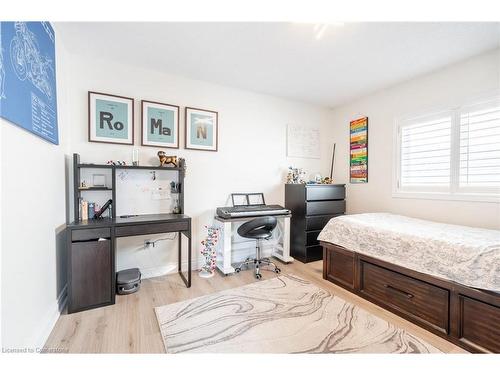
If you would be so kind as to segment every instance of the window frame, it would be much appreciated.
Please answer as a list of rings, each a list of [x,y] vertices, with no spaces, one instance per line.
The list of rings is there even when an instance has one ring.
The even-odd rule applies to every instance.
[[[393,168],[392,197],[397,198],[422,199],[451,200],[466,201],[476,201],[500,203],[500,188],[490,187],[484,188],[464,187],[460,187],[459,183],[460,177],[460,119],[462,114],[476,108],[484,107],[489,103],[500,102],[500,95],[496,94],[477,101],[469,102],[463,105],[444,108],[430,111],[422,112],[418,114],[403,116],[395,119],[393,133]],[[424,190],[422,186],[408,187],[404,188],[400,186],[401,174],[401,156],[402,128],[413,123],[419,122],[446,115],[450,115],[451,119],[450,160],[450,185],[447,187],[430,186]]]

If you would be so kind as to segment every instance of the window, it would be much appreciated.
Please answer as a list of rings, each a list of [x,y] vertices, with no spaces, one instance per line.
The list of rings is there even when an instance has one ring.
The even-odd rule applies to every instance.
[[[400,187],[410,189],[417,188],[417,190],[442,190],[450,185],[451,170],[450,165],[451,135],[452,119],[451,115],[439,115],[433,118],[421,119],[408,123],[401,128],[400,136],[401,136],[401,165]]]
[[[500,189],[500,103],[491,102],[485,105],[463,109],[460,113],[460,155],[459,188],[486,192],[492,189]]]
[[[478,104],[465,106],[452,110],[401,120],[396,124],[397,136],[395,179],[395,196],[421,196],[441,198],[481,200],[500,199],[500,98]]]

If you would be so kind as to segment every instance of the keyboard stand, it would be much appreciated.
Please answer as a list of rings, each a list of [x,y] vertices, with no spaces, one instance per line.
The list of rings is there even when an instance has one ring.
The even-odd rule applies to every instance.
[[[225,275],[236,272],[232,264],[243,261],[248,257],[255,257],[255,241],[243,238],[237,235],[237,228],[245,222],[261,216],[230,218],[227,219],[216,216],[214,219],[214,224],[220,231],[219,240],[216,246],[217,256],[217,268]],[[295,260],[290,256],[290,222],[291,214],[287,215],[269,215],[278,218],[278,225],[274,231],[273,236],[269,241],[263,241],[263,256],[272,256],[287,264]]]

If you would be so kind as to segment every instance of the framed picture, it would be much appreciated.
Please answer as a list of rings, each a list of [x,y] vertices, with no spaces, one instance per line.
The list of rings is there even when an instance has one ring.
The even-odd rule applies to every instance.
[[[350,122],[350,183],[368,183],[368,117],[364,117]]]
[[[56,85],[56,33],[49,22],[24,22],[18,21],[12,22],[0,21],[0,116],[11,123],[55,145],[59,144]]]
[[[144,146],[158,147],[175,148],[179,148],[179,107],[174,105],[143,100],[141,102],[141,144]]]
[[[187,107],[185,109],[185,149],[192,149],[210,151],[217,151],[218,147],[218,112]]]
[[[88,92],[89,138],[89,142],[95,142],[133,145],[134,141],[134,99],[126,97],[94,92]]]

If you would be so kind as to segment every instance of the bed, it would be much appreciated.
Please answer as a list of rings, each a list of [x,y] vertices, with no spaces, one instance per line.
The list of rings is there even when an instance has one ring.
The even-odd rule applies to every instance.
[[[471,351],[478,352],[500,352],[500,231],[438,223],[387,213],[370,213],[336,217],[330,220],[317,238],[323,247],[323,277],[328,280],[353,292]]]

